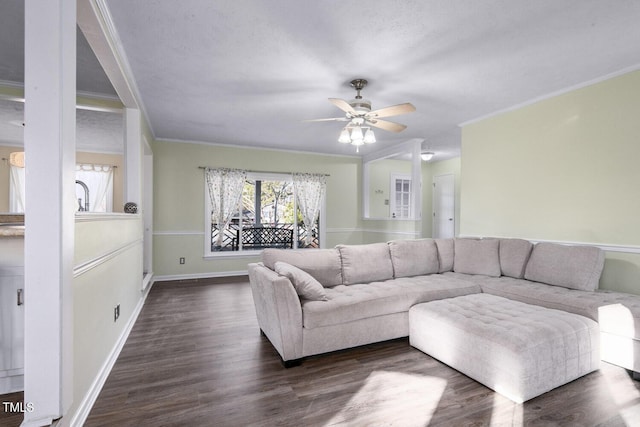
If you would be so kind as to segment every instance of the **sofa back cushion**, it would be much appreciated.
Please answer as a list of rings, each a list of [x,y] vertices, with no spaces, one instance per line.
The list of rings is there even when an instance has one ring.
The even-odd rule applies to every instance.
[[[275,271],[275,262],[281,261],[294,266],[308,273],[325,287],[330,287],[342,284],[342,265],[339,251],[335,248],[331,249],[303,249],[293,250],[268,248],[262,251],[262,262],[269,268]]]
[[[456,238],[454,242],[454,267],[453,271],[457,273],[476,274],[497,277],[501,275],[499,255],[499,240],[495,239],[478,239]]]
[[[434,239],[438,251],[439,269],[438,273],[441,273],[453,271],[454,261],[454,238],[449,238],[447,239]]]
[[[438,251],[435,243],[433,239],[427,238],[426,239],[404,240],[395,240],[388,242],[394,274],[394,278],[433,274],[438,273],[439,269]]]
[[[527,240],[513,238],[515,239],[500,239],[499,250],[499,254],[500,266],[502,275],[519,279],[524,278],[525,270],[534,244]]]
[[[301,298],[312,301],[326,301],[327,299],[325,288],[314,278],[311,275],[300,269],[287,263],[281,261],[277,261],[274,266],[277,273],[288,278],[292,283],[297,293]]]
[[[337,247],[340,253],[342,264],[342,270],[343,284],[348,285],[360,283],[369,283],[375,281],[383,281],[393,278],[393,266],[391,260],[389,247],[387,243],[373,243],[375,244],[353,245],[338,245]]]
[[[595,291],[598,287],[600,278],[604,265],[604,253],[600,248],[591,246],[572,246],[543,242],[535,245],[525,270],[525,279],[529,280],[567,288],[589,291]]]

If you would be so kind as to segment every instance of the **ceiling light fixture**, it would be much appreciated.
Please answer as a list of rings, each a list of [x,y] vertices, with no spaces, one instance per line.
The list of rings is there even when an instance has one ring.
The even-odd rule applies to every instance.
[[[376,141],[376,139],[373,131],[370,127],[366,132],[364,136],[364,142],[367,143],[375,143]]]
[[[374,133],[372,129],[368,127],[362,127],[360,124],[352,122],[342,130],[338,138],[338,142],[346,144],[351,144],[356,146],[358,152],[359,146],[366,144],[371,144],[376,142],[376,138]],[[363,134],[363,129],[365,130]]]
[[[432,159],[435,153],[428,151],[421,153],[421,159],[424,161],[428,161]]]

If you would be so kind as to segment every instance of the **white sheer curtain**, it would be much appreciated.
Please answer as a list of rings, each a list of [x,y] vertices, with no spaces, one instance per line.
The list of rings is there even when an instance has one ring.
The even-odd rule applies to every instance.
[[[326,190],[326,176],[321,174],[298,173],[294,173],[293,177],[294,191],[298,206],[302,215],[304,224],[307,230],[305,238],[305,245],[309,245],[312,241],[312,235],[311,231],[318,218],[322,203]]]
[[[21,213],[25,212],[25,168],[10,165],[10,204],[9,208],[10,212]]]
[[[94,212],[113,212],[113,166],[107,165],[83,164],[76,164],[76,179],[86,184],[89,190],[89,211]],[[84,188],[80,185],[76,185],[76,199],[82,199],[81,207],[84,208],[86,202]]]
[[[76,164],[76,180],[80,180],[86,184],[89,190],[89,210],[93,212],[113,212],[113,166],[105,165],[83,164]],[[25,212],[25,168],[18,167],[10,165],[10,198],[9,208],[10,212]],[[83,209],[85,205],[85,195],[84,188],[76,184],[76,200],[81,198]]]
[[[212,222],[217,224],[219,232],[218,233],[216,246],[221,247],[223,242],[224,230],[228,225],[234,213],[238,212],[238,207],[242,194],[243,187],[246,179],[246,171],[236,169],[220,168],[215,169],[207,168],[205,171],[205,177],[208,188],[212,211]]]

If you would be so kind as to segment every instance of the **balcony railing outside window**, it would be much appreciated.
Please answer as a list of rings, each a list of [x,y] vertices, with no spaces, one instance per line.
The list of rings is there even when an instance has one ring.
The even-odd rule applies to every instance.
[[[221,247],[215,246],[218,238],[219,231],[216,224],[212,224],[211,231],[211,252],[217,252],[224,251],[257,250],[268,248],[279,248],[283,249],[304,248],[320,248],[318,223],[315,224],[312,230],[307,230],[303,223],[299,223],[297,227],[297,242],[296,235],[295,224],[288,223],[282,224],[245,224],[241,227],[239,223],[232,223],[223,230],[223,239]],[[311,232],[312,239],[310,245],[305,245],[305,237]]]

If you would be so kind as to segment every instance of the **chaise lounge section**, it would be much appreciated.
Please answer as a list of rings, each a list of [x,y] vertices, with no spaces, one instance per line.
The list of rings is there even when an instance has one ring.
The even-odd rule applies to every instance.
[[[249,264],[249,274],[259,326],[278,352],[286,366],[296,364],[304,357],[409,335],[409,310],[417,304],[461,296],[485,293],[533,305],[580,315],[598,323],[600,332],[600,353],[602,360],[636,371],[640,371],[640,322],[640,296],[597,290],[604,263],[604,254],[598,247],[570,246],[548,243],[533,244],[525,239],[472,238],[403,240],[363,245],[339,245],[333,249],[301,250],[266,249],[262,253],[262,262]]]

